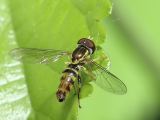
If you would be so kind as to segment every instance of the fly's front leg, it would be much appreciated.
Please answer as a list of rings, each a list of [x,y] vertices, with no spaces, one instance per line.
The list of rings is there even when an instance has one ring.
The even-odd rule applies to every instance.
[[[78,92],[77,90],[78,94],[78,100],[79,108],[81,108],[80,101],[80,95],[81,85],[82,87],[81,82],[81,78],[78,74]]]

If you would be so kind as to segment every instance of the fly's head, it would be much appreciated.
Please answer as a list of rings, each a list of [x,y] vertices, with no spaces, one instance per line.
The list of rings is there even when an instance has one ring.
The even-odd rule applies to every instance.
[[[93,54],[96,48],[94,42],[91,40],[87,38],[81,38],[78,42],[78,43],[76,44],[81,45],[85,47],[89,50],[90,54]]]

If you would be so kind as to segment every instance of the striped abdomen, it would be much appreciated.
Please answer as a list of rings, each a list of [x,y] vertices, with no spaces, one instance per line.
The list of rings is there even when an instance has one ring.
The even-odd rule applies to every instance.
[[[64,70],[63,73],[62,77],[61,78],[61,82],[58,88],[58,90],[56,94],[57,98],[59,101],[60,102],[64,101],[66,97],[67,93],[69,93],[74,83],[78,76],[78,72],[72,68],[73,69],[70,68],[68,68]]]

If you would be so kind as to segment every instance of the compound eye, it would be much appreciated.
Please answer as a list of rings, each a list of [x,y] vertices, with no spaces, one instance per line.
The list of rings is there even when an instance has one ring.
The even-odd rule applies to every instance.
[[[95,45],[93,41],[89,39],[85,38],[83,38],[79,40],[77,44],[82,45],[88,48],[89,49],[90,49],[92,55],[94,53],[95,49]]]

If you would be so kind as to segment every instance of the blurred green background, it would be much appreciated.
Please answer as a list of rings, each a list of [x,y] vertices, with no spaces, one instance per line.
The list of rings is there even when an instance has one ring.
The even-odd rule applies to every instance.
[[[85,119],[86,115],[88,119],[115,120],[160,120],[160,110],[159,106],[160,102],[160,98],[159,94],[160,90],[160,46],[160,31],[159,26],[160,16],[158,15],[160,10],[159,5],[160,1],[156,0],[150,1],[152,0],[133,0],[113,0],[113,8],[112,15],[106,19],[107,37],[107,42],[103,46],[106,52],[109,56],[111,60],[111,65],[110,70],[120,77],[126,84],[128,88],[128,93],[124,96],[117,96],[109,94],[104,93],[100,89],[96,87],[92,96],[81,101],[91,101],[89,102],[84,103],[87,110],[80,111],[80,118]],[[92,116],[87,116],[88,113],[87,111],[91,111]]]
[[[46,66],[40,65],[25,65],[22,68],[22,64],[11,59],[7,54],[9,50],[17,46],[24,47],[54,48],[59,49],[65,48],[68,49],[75,49],[75,44],[80,37],[84,37],[89,35],[89,31],[94,31],[93,35],[101,30],[102,36],[98,39],[103,38],[103,28],[97,27],[89,28],[85,23],[85,15],[83,6],[88,5],[87,9],[91,8],[92,4],[86,4],[78,4],[80,9],[82,9],[84,16],[79,14],[72,5],[64,0],[61,2],[56,2],[62,9],[58,9],[50,4],[53,2],[44,2],[43,0],[39,0],[39,4],[30,0],[26,2],[18,0],[9,1],[5,0],[0,0],[0,71],[0,120],[25,120],[29,115],[29,119],[34,120],[59,120],[64,119],[69,120],[73,120],[77,118],[76,102],[75,98],[70,97],[67,103],[69,105],[58,105],[54,95],[59,81],[55,81],[52,79],[58,79],[59,75]],[[160,120],[160,97],[159,93],[160,89],[159,84],[160,86],[160,46],[159,23],[160,19],[159,12],[160,1],[156,0],[133,0],[112,0],[112,14],[105,19],[105,27],[107,30],[107,37],[102,46],[106,54],[109,56],[111,63],[110,71],[114,73],[126,84],[128,91],[126,95],[120,96],[108,93],[105,92],[92,83],[94,90],[92,94],[81,100],[82,109],[78,110],[78,119],[81,120],[144,120]],[[102,20],[105,15],[99,14],[99,10],[95,16]],[[56,24],[56,28],[65,26],[64,31],[63,28],[52,30]],[[69,16],[65,11],[70,8]],[[36,14],[36,16],[32,15],[33,9]],[[52,23],[52,21],[60,21],[57,23]],[[55,13],[52,15],[48,14],[51,12]],[[104,8],[108,9],[110,7],[106,6]],[[39,8],[44,8],[40,12]],[[67,18],[62,15],[66,14]],[[79,0],[75,1],[75,5]],[[34,6],[38,9],[34,10]],[[66,21],[61,24],[64,19]],[[70,28],[66,32],[67,27]],[[63,17],[58,17],[59,14]],[[56,14],[55,10],[58,11]]]

